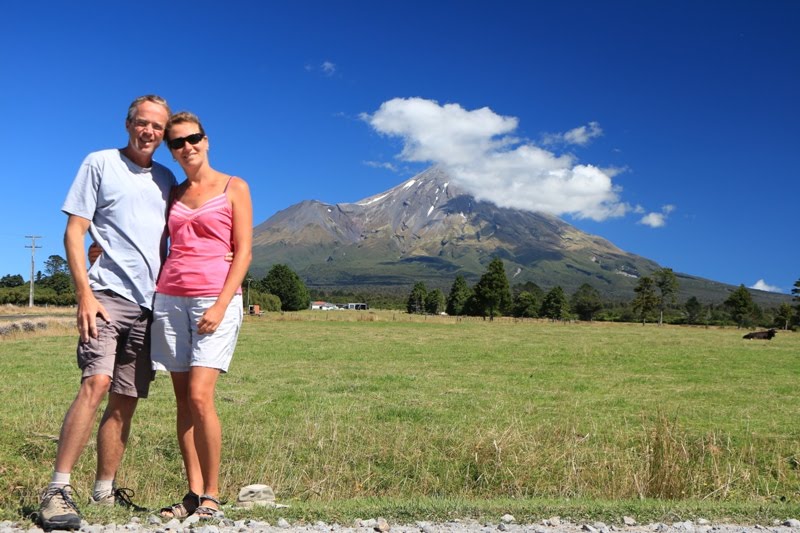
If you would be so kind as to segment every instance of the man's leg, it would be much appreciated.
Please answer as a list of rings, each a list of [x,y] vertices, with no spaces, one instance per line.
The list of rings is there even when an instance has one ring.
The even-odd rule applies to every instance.
[[[84,378],[76,397],[66,414],[63,422],[60,434],[54,471],[64,473],[70,473],[82,452],[91,435],[98,407],[108,391],[111,377],[103,375],[97,375]]]
[[[97,409],[109,389],[110,377],[103,375],[93,375],[83,379],[78,394],[65,415],[60,434],[53,478],[43,495],[38,515],[42,528],[47,531],[55,529],[66,530],[80,528],[81,518],[78,508],[72,499],[72,489],[68,482],[71,471],[81,454],[92,432]]]
[[[108,402],[100,423],[97,438],[97,468],[94,489],[89,503],[104,505],[118,504],[133,508],[137,507],[130,501],[133,491],[129,489],[118,489],[115,484],[115,477],[123,458],[131,428],[131,424],[139,399],[146,397],[152,377],[149,355],[149,339],[147,335],[147,317],[138,305],[115,294],[101,293],[98,299],[114,318],[114,325],[118,333],[114,343],[113,376]]]
[[[119,394],[112,392],[109,396],[109,400],[100,423],[97,438],[97,480],[114,480],[127,444],[130,431],[132,419],[138,402],[138,398]]]

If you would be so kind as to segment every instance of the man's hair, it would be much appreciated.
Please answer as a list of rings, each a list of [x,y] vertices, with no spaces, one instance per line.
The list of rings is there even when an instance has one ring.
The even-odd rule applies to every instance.
[[[163,106],[166,110],[168,115],[171,115],[171,110],[166,100],[158,95],[151,94],[138,97],[130,104],[127,115],[126,121],[129,122],[133,121],[138,110],[138,106],[142,103],[148,101]]]
[[[164,139],[167,143],[170,139],[170,133],[173,126],[177,124],[186,123],[193,123],[197,125],[200,131],[204,136],[206,135],[200,119],[193,113],[186,111],[182,111],[172,115],[171,115],[165,127]]]

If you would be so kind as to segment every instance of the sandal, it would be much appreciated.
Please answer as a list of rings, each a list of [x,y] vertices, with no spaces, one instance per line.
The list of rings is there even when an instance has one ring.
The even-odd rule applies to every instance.
[[[199,507],[200,502],[200,498],[196,493],[189,491],[183,498],[181,502],[160,509],[159,514],[164,518],[172,518],[183,519],[195,513]]]
[[[220,508],[222,504],[218,498],[207,494],[204,494],[198,497],[201,505],[197,507],[194,514],[201,519],[206,519],[223,518],[224,516],[224,512]],[[207,505],[203,505],[204,500],[213,503],[218,507],[211,507]]]

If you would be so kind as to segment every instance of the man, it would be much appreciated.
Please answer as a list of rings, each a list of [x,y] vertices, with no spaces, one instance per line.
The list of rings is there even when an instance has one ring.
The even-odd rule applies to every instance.
[[[125,123],[129,138],[126,148],[99,151],[88,155],[79,170],[62,208],[68,217],[64,240],[67,258],[76,290],[78,327],[80,338],[77,351],[78,364],[82,372],[80,388],[63,421],[52,479],[43,495],[38,519],[44,529],[80,529],[81,515],[71,496],[70,474],[91,435],[97,408],[108,394],[108,402],[97,433],[97,468],[95,486],[89,503],[112,505],[116,502],[131,505],[129,490],[116,488],[114,480],[124,452],[138,398],[146,398],[153,375],[149,354],[149,322],[156,278],[166,253],[166,206],[175,178],[169,169],[153,161],[153,154],[162,141],[170,111],[166,101],[159,96],[149,95],[138,98],[130,105]],[[87,230],[104,251],[87,272],[85,254],[85,238]]]

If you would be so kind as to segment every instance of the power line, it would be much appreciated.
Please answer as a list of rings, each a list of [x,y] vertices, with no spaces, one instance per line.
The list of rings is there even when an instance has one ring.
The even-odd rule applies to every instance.
[[[41,239],[42,236],[33,235],[29,235],[24,237],[32,240],[31,245],[24,246],[31,249],[31,268],[30,279],[29,302],[29,307],[33,307],[34,303],[34,281],[35,259],[35,249],[42,247],[36,245],[36,239]]]

